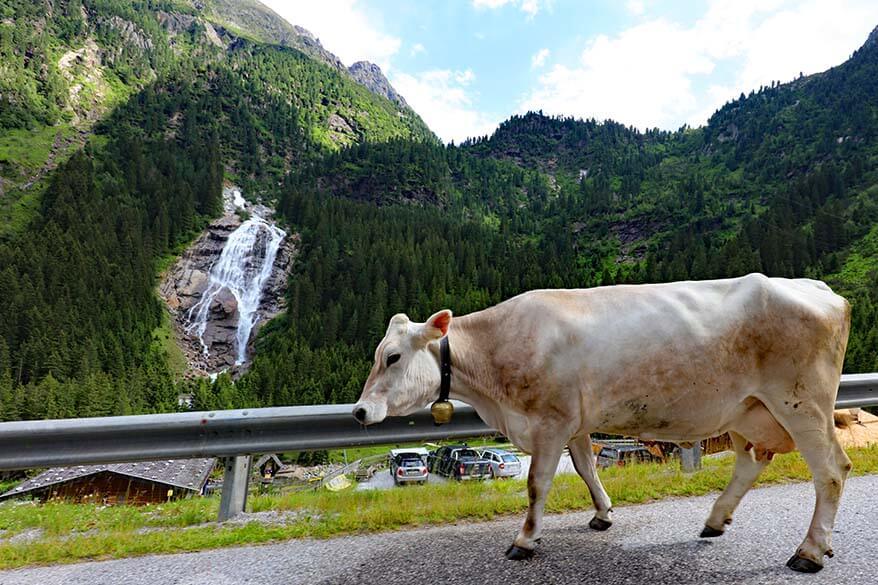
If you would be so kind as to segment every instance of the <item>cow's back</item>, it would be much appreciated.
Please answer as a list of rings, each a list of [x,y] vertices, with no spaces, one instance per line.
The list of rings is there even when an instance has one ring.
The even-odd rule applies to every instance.
[[[496,309],[509,305],[502,318],[509,323],[513,343],[522,343],[521,335],[540,344],[542,350],[565,354],[586,350],[589,356],[612,362],[616,356],[635,359],[629,352],[660,353],[668,349],[693,349],[727,341],[748,332],[764,337],[771,335],[780,340],[790,337],[807,337],[846,327],[849,316],[849,305],[844,298],[836,294],[823,282],[809,279],[769,278],[760,274],[750,274],[740,278],[639,285],[619,285],[589,289],[543,290],[531,291],[500,305]]]
[[[663,426],[669,407],[694,409],[694,404],[709,405],[703,417],[715,417],[764,386],[795,375],[795,370],[821,352],[841,365],[847,338],[849,311],[846,301],[820,281],[780,279],[754,274],[734,279],[604,287],[592,289],[531,291],[495,307],[496,317],[506,323],[497,344],[496,360],[507,363],[519,380],[528,380],[527,372],[538,374],[542,384],[540,395],[554,402],[561,396],[582,410],[584,419],[605,412],[603,420],[591,420],[591,426],[610,432],[632,426]],[[619,412],[633,413],[631,420],[619,420]],[[530,391],[521,388],[522,397]],[[721,425],[722,420],[707,423]]]

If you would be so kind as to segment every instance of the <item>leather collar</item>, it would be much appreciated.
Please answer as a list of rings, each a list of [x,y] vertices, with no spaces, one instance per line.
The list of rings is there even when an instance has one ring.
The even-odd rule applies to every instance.
[[[443,402],[448,401],[450,391],[451,375],[451,356],[448,335],[446,335],[440,339],[440,390],[438,402]]]

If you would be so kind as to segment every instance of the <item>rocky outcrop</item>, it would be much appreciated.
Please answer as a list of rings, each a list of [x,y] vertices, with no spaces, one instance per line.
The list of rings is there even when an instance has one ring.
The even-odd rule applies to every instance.
[[[203,34],[209,43],[221,48],[226,48],[224,44],[216,30],[210,22],[202,19],[198,19],[194,16],[176,12],[166,12],[161,10],[157,12],[157,18],[168,34],[171,38],[173,44],[173,38],[178,35],[191,32],[196,25],[200,25],[203,29]]]
[[[153,48],[153,40],[141,29],[133,23],[118,16],[114,15],[108,19],[104,19],[103,23],[116,30],[128,44],[145,51]]]
[[[291,45],[337,69],[341,71],[345,71],[344,63],[334,54],[324,48],[317,37],[313,35],[310,31],[298,25],[294,25],[293,28],[297,36]]]
[[[177,340],[188,362],[191,376],[204,376],[228,370],[238,374],[247,365],[236,366],[239,317],[238,303],[234,294],[226,287],[216,293],[207,309],[206,327],[200,337],[194,326],[195,309],[210,284],[212,268],[220,257],[229,237],[244,223],[238,216],[231,189],[227,189],[225,214],[210,225],[163,276],[158,291],[172,315]],[[260,326],[283,310],[287,280],[297,248],[298,235],[287,235],[278,249],[271,273],[263,287],[258,309],[258,320],[250,336],[248,347],[256,337]],[[259,213],[270,214],[267,209],[259,207]]]
[[[343,144],[357,137],[353,129],[345,118],[333,112],[328,119],[328,125],[330,132],[330,137],[334,142]]]
[[[645,217],[637,217],[610,223],[609,228],[610,232],[618,238],[620,245],[620,253],[616,260],[618,264],[643,260],[646,256],[648,249],[647,245],[650,237],[666,228],[662,222]]]
[[[408,105],[404,98],[395,90],[381,70],[379,66],[367,61],[358,61],[351,66],[348,70],[353,79],[374,93],[396,103],[406,109]]]
[[[196,21],[195,16],[175,12],[171,13],[159,10],[156,14],[160,23],[166,30],[169,34],[179,34],[184,32],[188,32]]]

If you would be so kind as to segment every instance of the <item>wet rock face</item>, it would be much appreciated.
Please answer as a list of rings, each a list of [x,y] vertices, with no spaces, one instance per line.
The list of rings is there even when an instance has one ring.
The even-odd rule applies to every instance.
[[[229,369],[234,373],[240,373],[247,365],[236,366],[237,348],[236,336],[240,317],[238,303],[234,294],[227,288],[221,289],[210,302],[205,330],[200,339],[193,329],[193,308],[198,304],[209,285],[211,269],[219,258],[231,234],[243,224],[234,211],[234,205],[227,206],[225,215],[214,221],[165,274],[160,284],[159,293],[167,305],[173,318],[176,337],[189,363],[191,376],[203,376]],[[258,311],[259,319],[250,336],[250,346],[257,335],[259,326],[280,313],[284,307],[284,296],[288,277],[297,248],[298,235],[292,234],[286,236],[278,249],[271,274],[263,286]],[[259,240],[254,247],[265,246],[265,241]]]
[[[242,223],[236,215],[226,215],[210,224],[207,229],[180,258],[166,274],[161,283],[159,292],[172,311],[185,312],[197,302],[208,283],[210,267],[219,256],[229,236]]]

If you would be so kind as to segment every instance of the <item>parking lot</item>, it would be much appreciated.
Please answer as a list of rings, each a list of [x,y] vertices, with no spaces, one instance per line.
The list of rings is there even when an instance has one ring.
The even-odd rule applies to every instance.
[[[393,488],[395,484],[393,478],[390,474],[389,470],[385,469],[375,473],[371,479],[357,484],[356,489],[360,490],[381,489]],[[569,454],[565,452],[560,459],[556,474],[567,473],[576,473],[576,472]],[[522,455],[518,457],[521,462],[521,471],[515,479],[526,479],[529,469],[531,457],[526,455]],[[443,483],[449,480],[432,472],[428,478],[428,483],[431,484]]]

